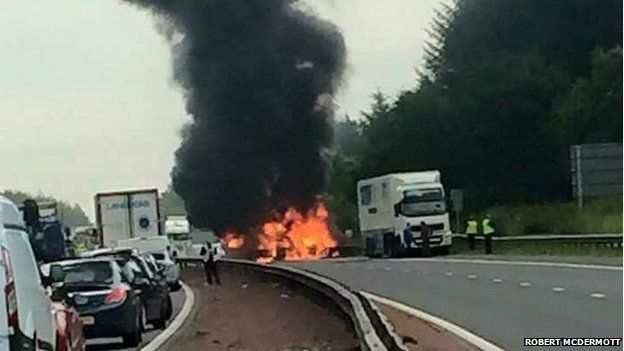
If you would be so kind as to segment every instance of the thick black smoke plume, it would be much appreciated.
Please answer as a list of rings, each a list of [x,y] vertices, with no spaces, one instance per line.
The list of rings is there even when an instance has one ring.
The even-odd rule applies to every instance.
[[[142,0],[133,2],[151,9],[166,23],[165,30],[173,44],[175,79],[185,92],[186,108],[194,121],[183,130],[183,142],[176,154],[176,164],[172,172],[173,189],[184,199],[191,222],[197,227],[211,227],[220,232],[231,229],[244,232],[269,218],[273,210],[291,205],[306,211],[324,189],[327,179],[321,150],[331,142],[330,120],[333,115],[332,97],[338,87],[345,63],[345,44],[339,31],[334,25],[303,10],[295,0]]]

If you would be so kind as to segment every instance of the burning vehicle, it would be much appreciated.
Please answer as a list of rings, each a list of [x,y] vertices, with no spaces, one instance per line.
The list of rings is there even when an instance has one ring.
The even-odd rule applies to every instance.
[[[274,260],[302,260],[319,259],[329,257],[334,257],[338,255],[338,243],[332,234],[328,220],[329,214],[325,206],[320,202],[304,214],[291,207],[282,213],[276,211],[272,220],[266,222],[259,227],[250,235],[243,235],[232,232],[227,232],[222,239],[229,252],[238,250],[244,254],[260,262],[270,262]]]
[[[238,247],[249,256],[261,261],[314,259],[335,255],[337,243],[331,234],[326,206],[317,199],[326,189],[328,174],[323,152],[332,142],[333,98],[341,83],[346,60],[346,46],[340,30],[332,23],[318,17],[295,0],[249,0],[241,1],[219,0],[134,0],[129,2],[150,10],[157,17],[159,30],[171,42],[175,80],[186,98],[186,111],[193,120],[182,129],[182,144],[176,153],[175,164],[171,174],[173,189],[184,201],[190,224],[198,228],[213,228],[229,248]]]

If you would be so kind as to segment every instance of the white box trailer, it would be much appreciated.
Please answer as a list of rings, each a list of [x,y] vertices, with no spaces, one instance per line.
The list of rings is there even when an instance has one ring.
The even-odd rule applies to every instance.
[[[157,189],[145,189],[141,190],[98,193],[95,196],[96,224],[99,234],[99,241],[101,246],[106,247],[115,247],[118,240],[124,239],[156,236],[161,235],[161,229],[159,203],[159,195]]]
[[[446,208],[445,193],[441,180],[441,176],[438,170],[420,172],[398,173],[362,180],[357,183],[358,205],[358,216],[365,254],[369,256],[384,255],[392,256],[420,249],[422,245],[420,229],[422,221],[433,230],[429,241],[431,248],[442,253],[447,253],[452,243],[448,212]],[[406,227],[410,228],[414,239],[409,243],[405,241],[404,231]]]

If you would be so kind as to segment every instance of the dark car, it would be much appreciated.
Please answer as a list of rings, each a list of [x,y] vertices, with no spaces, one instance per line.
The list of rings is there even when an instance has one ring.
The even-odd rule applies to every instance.
[[[81,259],[55,262],[42,266],[42,272],[45,278],[45,283],[50,285],[53,290],[53,299],[58,300],[63,299],[77,310],[84,327],[84,334],[86,338],[110,337],[122,337],[124,342],[128,346],[137,346],[141,341],[143,311],[140,298],[133,290],[130,283],[115,260],[107,259]]]
[[[119,248],[117,249],[103,249],[85,253],[82,257],[106,257],[114,259],[122,268],[122,270],[141,299],[142,303],[144,320],[142,325],[145,329],[147,324],[151,324],[154,328],[163,329],[172,314],[172,302],[167,284],[163,277],[152,271],[145,259],[138,254],[135,249]]]

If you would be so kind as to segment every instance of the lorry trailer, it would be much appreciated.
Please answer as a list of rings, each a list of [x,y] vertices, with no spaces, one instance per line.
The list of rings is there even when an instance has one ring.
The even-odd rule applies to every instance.
[[[421,223],[425,223],[433,232],[429,240],[430,246],[433,250],[444,254],[448,252],[452,244],[452,237],[450,229],[449,218],[445,200],[445,191],[441,181],[441,175],[438,170],[389,174],[373,178],[361,180],[357,183],[358,205],[358,214],[364,249],[366,256],[377,256],[381,255],[394,256],[418,251],[422,248]],[[404,233],[406,228],[411,229],[412,239],[407,242]]]

